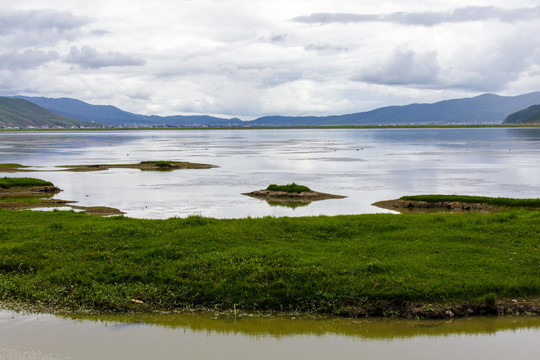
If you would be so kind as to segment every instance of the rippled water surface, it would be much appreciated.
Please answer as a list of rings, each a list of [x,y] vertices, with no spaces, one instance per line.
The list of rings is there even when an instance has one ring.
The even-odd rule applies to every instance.
[[[370,204],[377,201],[391,199],[406,195],[434,193],[532,198],[540,196],[540,128],[493,128],[465,129],[362,129],[256,130],[115,131],[53,132],[0,132],[0,163],[20,163],[42,171],[38,173],[16,173],[8,176],[33,176],[48,180],[64,190],[57,198],[78,201],[81,206],[112,206],[126,212],[128,216],[144,218],[162,218],[198,215],[221,218],[276,216],[330,215],[384,212]],[[272,183],[284,184],[293,182],[306,185],[315,190],[344,196],[348,198],[314,202],[306,206],[294,208],[275,206],[241,194],[265,187]],[[179,160],[213,164],[220,167],[206,170],[179,170],[172,172],[153,172],[125,169],[115,169],[91,173],[57,172],[57,165],[138,163],[145,160]]]

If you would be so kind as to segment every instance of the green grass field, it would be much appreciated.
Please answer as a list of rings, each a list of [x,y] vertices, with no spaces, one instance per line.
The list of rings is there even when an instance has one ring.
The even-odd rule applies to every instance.
[[[416,214],[410,215],[372,214],[351,216],[241,219],[221,220],[199,217],[163,220],[143,220],[120,217],[104,218],[69,212],[0,211],[0,301],[35,305],[50,309],[91,310],[99,311],[168,310],[190,307],[199,308],[230,309],[235,305],[243,310],[283,310],[345,314],[353,307],[385,300],[436,303],[451,301],[481,301],[498,298],[540,298],[540,212],[519,210],[490,214]]]

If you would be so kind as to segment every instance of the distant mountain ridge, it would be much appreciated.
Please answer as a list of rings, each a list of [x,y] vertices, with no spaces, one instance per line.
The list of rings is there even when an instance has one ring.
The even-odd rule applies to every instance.
[[[323,117],[292,117],[274,116],[259,118],[251,122],[260,126],[280,125],[301,126],[313,124],[318,125],[408,125],[412,124],[425,125],[460,124],[501,124],[508,115],[531,105],[539,103],[540,99],[540,91],[513,97],[508,97],[491,94],[485,94],[470,98],[446,100],[430,104],[413,104],[401,106],[392,106],[379,108],[371,111],[344,115]]]
[[[29,101],[23,99],[0,97],[0,128],[40,128],[73,127],[86,127],[91,126],[91,124],[66,118],[39,106]]]
[[[522,110],[517,112],[510,115],[504,120],[503,124],[535,124],[540,123],[540,105],[534,105]]]
[[[189,126],[198,127],[202,126],[217,127],[238,126],[249,127],[301,126],[334,126],[421,125],[476,124],[501,124],[509,115],[533,105],[540,104],[540,91],[511,97],[490,94],[485,94],[470,98],[446,100],[429,104],[415,104],[383,107],[369,111],[343,115],[321,116],[267,116],[248,121],[243,121],[237,118],[229,119],[203,115],[189,116],[149,116],[130,113],[109,105],[92,105],[79,100],[67,98],[53,99],[55,98],[17,96],[17,98],[24,99],[62,116],[81,121],[94,121],[107,126]]]
[[[16,98],[24,99],[51,111],[66,117],[82,121],[92,121],[109,126],[156,126],[160,125],[183,126],[227,126],[230,124],[239,124],[243,123],[240,119],[226,119],[204,115],[184,116],[180,115],[163,117],[154,115],[150,116],[131,113],[110,105],[93,105],[76,99],[16,96]]]

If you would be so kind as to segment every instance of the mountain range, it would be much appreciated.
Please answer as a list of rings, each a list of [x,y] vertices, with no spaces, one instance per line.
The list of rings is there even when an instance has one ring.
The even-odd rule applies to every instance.
[[[64,118],[85,122],[93,122],[109,127],[162,126],[207,127],[261,127],[284,126],[344,126],[383,125],[438,125],[461,124],[501,124],[511,114],[540,103],[540,91],[511,97],[487,94],[469,98],[447,100],[429,104],[413,104],[401,106],[388,106],[369,111],[343,115],[323,116],[266,116],[254,120],[246,121],[236,118],[228,119],[204,115],[190,116],[177,115],[173,116],[150,116],[131,113],[109,105],[92,105],[76,99],[16,96],[11,98],[25,100],[41,107]],[[0,122],[3,119],[0,112]]]
[[[22,99],[12,98],[0,97],[0,128],[12,127],[21,128],[52,128],[59,127],[63,128],[68,127],[83,127],[91,125],[83,122],[64,117],[28,101]]]

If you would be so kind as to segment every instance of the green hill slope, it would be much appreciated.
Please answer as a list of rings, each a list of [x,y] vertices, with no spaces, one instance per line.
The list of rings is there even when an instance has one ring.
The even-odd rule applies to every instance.
[[[503,124],[525,124],[540,123],[540,105],[534,105],[522,110],[517,112],[510,115],[504,120]]]
[[[40,128],[89,127],[94,124],[69,119],[54,113],[30,102],[22,99],[0,97],[0,128]]]

